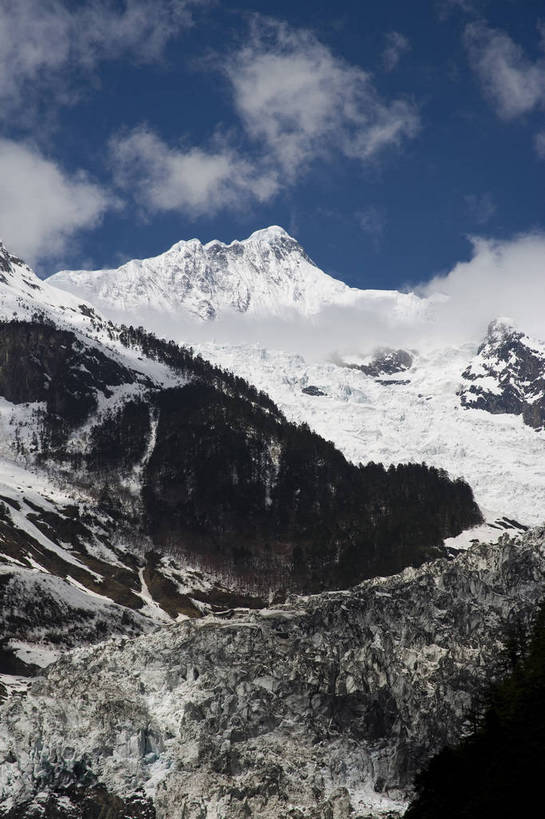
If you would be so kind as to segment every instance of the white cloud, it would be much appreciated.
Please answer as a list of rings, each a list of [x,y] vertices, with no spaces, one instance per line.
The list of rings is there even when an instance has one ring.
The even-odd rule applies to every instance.
[[[249,203],[268,201],[283,188],[293,184],[315,158],[330,158],[335,152],[360,161],[368,161],[386,148],[399,145],[404,138],[414,135],[418,128],[418,116],[415,107],[401,99],[389,103],[379,98],[367,73],[338,59],[308,31],[293,31],[284,24],[254,16],[250,39],[223,67],[232,86],[236,111],[240,117],[242,136],[249,138],[251,147],[244,152],[234,146],[234,133],[222,140],[217,136],[207,148],[168,145],[155,133],[144,126],[112,139],[111,154],[115,177],[119,186],[138,195],[138,202],[151,211],[180,210],[194,216],[228,207],[245,208]]]
[[[111,143],[111,153],[117,185],[136,194],[138,199],[151,211],[182,210],[194,216],[228,207],[238,207],[250,200],[265,201],[277,192],[278,183],[274,172],[259,169],[227,146],[220,146],[206,150],[199,148],[171,148],[153,132],[145,128],[139,128],[129,133],[116,137]]]
[[[382,58],[384,67],[386,71],[391,71],[395,69],[403,56],[411,50],[411,46],[409,40],[402,34],[396,31],[392,31],[386,34],[386,46],[383,52]]]
[[[471,64],[481,83],[484,92],[490,99],[500,117],[507,119],[511,119],[543,106],[545,102],[545,59],[540,58],[532,62],[525,54],[522,48],[511,39],[505,32],[491,28],[480,22],[469,24],[466,28],[464,37]]]
[[[473,239],[473,257],[467,262],[459,263],[445,276],[438,276],[422,287],[420,292],[426,296],[444,295],[447,299],[437,311],[442,326],[436,330],[457,339],[478,339],[484,332],[488,323],[498,316],[509,316],[525,331],[545,340],[545,235],[537,233],[522,236],[506,241],[478,238]]]
[[[375,206],[371,205],[355,213],[356,220],[360,228],[363,232],[368,234],[376,239],[380,237],[384,231],[386,220],[383,212]]]
[[[472,240],[473,251],[470,260],[456,264],[448,274],[437,276],[414,291],[424,300],[414,310],[406,309],[397,315],[389,298],[365,300],[352,306],[328,308],[313,321],[304,323],[293,321],[282,328],[265,325],[270,346],[278,346],[278,338],[286,349],[298,350],[307,355],[326,356],[334,351],[356,352],[366,354],[379,347],[401,347],[423,351],[447,344],[478,343],[484,338],[490,322],[499,317],[509,317],[526,333],[545,340],[545,234],[531,234],[504,241],[476,238]],[[240,341],[244,330],[250,340],[259,342],[261,330],[258,321],[238,329]],[[221,338],[221,327],[213,330],[217,338]],[[225,329],[235,333],[226,323]]]
[[[107,193],[99,186],[91,182],[83,172],[67,175],[52,161],[46,158],[32,147],[0,138],[0,178],[2,182],[2,195],[0,199],[0,237],[8,247],[31,263],[53,257],[61,253],[71,239],[78,231],[96,226],[107,209],[116,204]]]
[[[205,4],[208,0],[125,0],[90,0],[80,5],[66,0],[0,0],[0,109],[5,118],[14,110],[27,109],[38,104],[44,88],[54,88],[57,102],[70,100],[74,92],[71,82],[80,71],[92,69],[99,61],[129,56],[138,61],[148,61],[160,58],[167,43],[185,27],[191,24],[191,8]],[[47,106],[52,106],[52,94],[47,97]]]
[[[284,171],[292,176],[315,158],[335,152],[366,162],[386,148],[398,145],[406,138],[414,136],[420,124],[415,105],[401,99],[390,102],[381,98],[374,87],[369,74],[337,57],[309,31],[291,29],[284,23],[255,16],[249,38],[244,45],[227,63],[225,69],[231,84],[236,108],[250,138],[264,145]]]
[[[338,353],[366,355],[381,347],[415,349],[421,352],[451,344],[471,343],[476,347],[484,337],[489,323],[499,317],[510,316],[525,332],[545,340],[544,308],[545,254],[545,234],[523,236],[509,241],[474,239],[472,256],[469,261],[457,264],[448,274],[436,277],[416,289],[416,296],[396,309],[396,296],[385,291],[382,297],[365,298],[349,306],[331,306],[302,323],[299,312],[286,310],[282,317],[266,317],[249,314],[224,315],[214,321],[212,330],[208,323],[196,321],[187,316],[168,317],[162,312],[150,310],[146,315],[146,323],[159,334],[192,344],[209,342],[212,336],[216,343],[251,344],[300,353],[313,360],[328,358]],[[114,312],[112,316],[117,320],[123,320],[123,316]]]
[[[84,56],[91,63],[96,60],[117,58],[125,53],[131,54],[139,61],[151,61],[160,59],[168,42],[179,34],[180,30],[192,24],[192,10],[197,6],[206,4],[208,0],[131,0],[125,0],[122,10],[110,0],[93,0],[86,3],[73,17],[75,24],[86,28],[86,32],[81,38]]]
[[[481,6],[485,4],[488,0],[439,0],[438,5],[438,10],[440,18],[443,19],[447,18],[451,12],[458,10],[467,14],[477,14]]]

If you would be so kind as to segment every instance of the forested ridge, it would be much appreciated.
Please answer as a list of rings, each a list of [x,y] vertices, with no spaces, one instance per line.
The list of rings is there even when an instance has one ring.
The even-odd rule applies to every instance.
[[[482,520],[470,487],[461,480],[453,481],[443,472],[419,463],[386,468],[379,464],[355,465],[305,424],[291,424],[269,397],[241,379],[212,365],[190,350],[153,336],[142,329],[104,324],[111,339],[173,369],[183,377],[180,385],[167,388],[133,369],[122,356],[49,322],[9,322],[1,324],[0,392],[14,403],[44,402],[36,432],[36,459],[49,466],[59,464],[71,480],[90,486],[110,514],[122,514],[129,481],[139,480],[139,502],[127,509],[132,525],[160,551],[195,559],[203,567],[240,579],[261,591],[268,587],[310,591],[351,585],[371,576],[391,574],[440,555],[443,540]],[[129,385],[128,397],[114,403],[106,413],[96,413],[100,395],[110,397],[117,386]],[[88,429],[85,447],[65,445],[85,422]]]
[[[353,465],[332,445],[303,425],[294,425],[239,396],[229,396],[197,381],[179,389],[162,392],[157,399],[159,420],[154,451],[146,468],[143,492],[148,524],[155,542],[168,546],[190,542],[192,549],[207,555],[210,559],[251,570],[286,573],[285,583],[309,590],[348,585],[378,574],[390,574],[437,556],[444,537],[481,518],[470,489],[463,481],[450,481],[445,473],[421,464],[402,465],[385,469],[381,464]]]
[[[428,766],[416,779],[416,796],[405,815],[405,819],[519,819],[542,816],[540,788],[545,772],[545,604],[538,611],[533,629],[527,637],[511,632],[507,636],[505,657],[510,670],[497,682],[488,687],[472,719],[474,724],[470,734],[457,746],[446,748],[433,758]]]

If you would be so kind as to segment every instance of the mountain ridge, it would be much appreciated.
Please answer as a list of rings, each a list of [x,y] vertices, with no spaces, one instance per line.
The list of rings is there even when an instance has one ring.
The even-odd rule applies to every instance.
[[[90,271],[61,271],[49,277],[49,284],[97,303],[104,309],[114,306],[126,310],[150,309],[183,314],[203,320],[214,319],[239,313],[281,317],[288,311],[308,319],[327,307],[354,305],[363,298],[390,300],[394,306],[399,302],[405,311],[421,309],[419,297],[394,291],[366,291],[354,288],[320,270],[297,241],[278,225],[253,232],[247,239],[224,243],[216,239],[204,244],[197,239],[177,242],[165,252],[149,259],[128,261],[119,268]]]
[[[464,384],[460,392],[462,405],[467,408],[483,409],[493,414],[507,413],[521,416],[527,425],[540,431],[545,424],[545,343],[532,338],[520,330],[511,319],[503,317],[495,320],[489,324],[487,335],[479,347],[475,357],[463,373]]]
[[[0,421],[2,425],[0,535],[0,696],[8,696],[0,711],[0,816],[22,819],[37,813],[48,819],[94,819],[98,810],[116,819],[154,819],[181,810],[190,817],[348,819],[356,810],[386,815],[401,811],[410,793],[413,774],[440,745],[457,738],[484,672],[501,648],[501,631],[515,613],[529,617],[544,588],[544,529],[493,545],[476,544],[456,559],[455,534],[483,538],[482,530],[461,531],[482,519],[468,485],[421,463],[357,465],[368,452],[439,461],[433,435],[444,426],[455,466],[474,439],[487,429],[486,457],[496,457],[510,424],[509,446],[522,441],[536,462],[543,433],[524,424],[521,412],[496,413],[464,406],[458,390],[465,366],[477,356],[492,367],[483,384],[495,395],[514,378],[524,387],[527,351],[531,368],[542,366],[521,333],[502,324],[491,328],[489,348],[446,351],[432,364],[416,350],[383,349],[370,358],[307,365],[301,357],[287,356],[285,370],[277,353],[257,350],[210,347],[203,355],[133,326],[116,326],[89,303],[35,279],[28,266],[4,251],[0,284]],[[488,460],[477,471],[506,505],[505,481],[495,486]],[[528,475],[525,448],[520,467],[539,499],[539,475]],[[30,687],[28,698],[17,696],[39,667],[49,667]],[[294,403],[288,418],[267,393]],[[524,529],[504,514],[491,527]],[[263,237],[270,257],[272,243],[288,241],[281,235]],[[508,488],[515,501],[525,490],[521,480]],[[505,345],[510,379],[502,378]]]

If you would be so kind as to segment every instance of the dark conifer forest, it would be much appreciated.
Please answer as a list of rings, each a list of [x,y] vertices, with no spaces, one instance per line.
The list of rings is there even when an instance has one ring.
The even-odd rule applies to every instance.
[[[508,658],[510,670],[501,681],[490,686],[484,697],[484,706],[471,733],[457,747],[443,749],[416,779],[416,796],[404,819],[526,819],[543,816],[541,788],[545,774],[545,606],[541,606],[533,631],[527,641],[508,639]]]

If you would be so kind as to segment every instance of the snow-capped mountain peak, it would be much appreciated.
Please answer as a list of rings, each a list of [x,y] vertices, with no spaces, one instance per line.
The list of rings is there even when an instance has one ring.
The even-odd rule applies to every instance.
[[[22,260],[10,253],[2,240],[0,240],[0,274],[2,274],[0,281],[4,284],[8,283],[8,279],[10,284],[19,283],[32,284],[39,287],[40,281],[31,269]]]
[[[253,232],[247,239],[234,241],[228,244],[215,240],[203,244],[197,239],[178,242],[164,253],[150,259],[129,261],[119,268],[94,271],[61,271],[50,278],[51,284],[102,305],[106,309],[113,305],[122,310],[147,309],[187,314],[200,319],[209,319],[231,313],[248,313],[278,316],[289,310],[304,316],[316,314],[326,305],[349,304],[357,300],[360,292],[324,273],[311,260],[298,242],[278,225]]]
[[[21,259],[9,252],[5,244],[0,239],[0,318],[7,318],[11,317],[22,310],[26,312],[45,309],[63,304],[73,306],[77,304],[77,300],[70,294],[63,294],[41,281],[31,268]]]
[[[230,242],[224,242],[218,239],[213,239],[205,243],[197,238],[177,241],[169,250],[155,258],[160,258],[167,254],[183,253],[188,246],[196,249],[201,248],[205,251],[211,251],[216,252],[220,249],[236,249],[242,247],[259,246],[262,252],[267,252],[267,248],[273,247],[278,248],[282,246],[286,252],[298,253],[306,258],[309,262],[311,261],[298,241],[283,228],[274,224],[266,228],[256,230],[243,240],[236,239]]]
[[[509,413],[522,416],[524,421],[530,426],[539,429],[545,425],[545,344],[521,332],[512,320],[502,317],[491,322],[486,337],[478,350],[477,354],[463,373],[464,384],[461,391],[461,400],[464,407],[483,409],[495,414]]]
[[[273,243],[279,241],[288,241],[296,245],[302,250],[296,239],[294,239],[283,227],[276,225],[271,226],[254,231],[250,236],[243,240],[235,240],[227,244],[214,239],[206,245],[220,244],[226,246],[231,246],[237,244],[264,243]]]
[[[517,332],[516,324],[512,318],[503,316],[495,319],[489,323],[487,333],[487,339],[492,343],[497,343],[502,341],[507,337]]]

